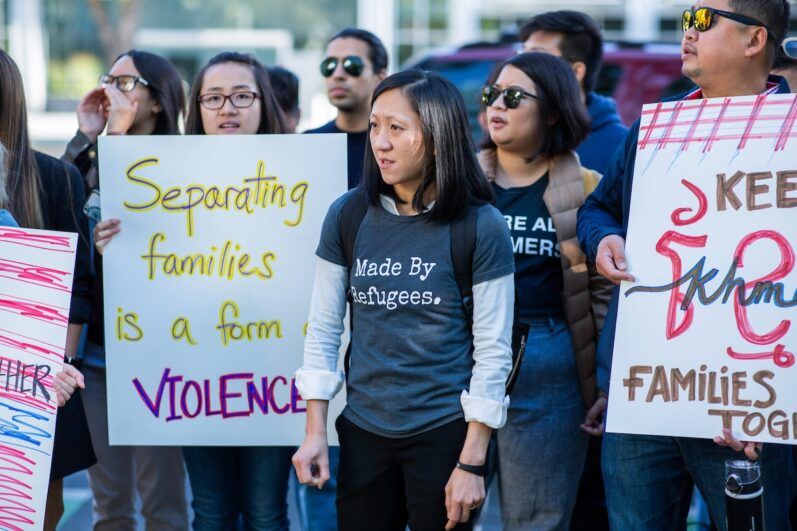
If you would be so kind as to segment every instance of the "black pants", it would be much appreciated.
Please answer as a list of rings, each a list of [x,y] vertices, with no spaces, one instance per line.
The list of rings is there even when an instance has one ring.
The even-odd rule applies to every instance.
[[[340,531],[404,531],[407,525],[414,531],[442,531],[447,523],[444,489],[453,471],[465,440],[467,424],[461,419],[417,436],[396,439],[378,436],[361,429],[340,415],[336,422],[340,445],[340,462],[337,480],[337,503],[338,525]],[[457,525],[456,530],[467,531],[472,529],[473,515],[470,523]]]

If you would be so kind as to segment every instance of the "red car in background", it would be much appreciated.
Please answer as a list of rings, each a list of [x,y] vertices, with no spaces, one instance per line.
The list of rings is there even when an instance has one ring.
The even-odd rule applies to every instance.
[[[681,74],[680,44],[637,44],[621,42],[606,42],[604,46],[604,60],[595,88],[596,93],[613,97],[617,102],[620,114],[627,126],[633,123],[640,115],[642,105],[688,90],[693,84]],[[520,43],[489,43],[481,42],[463,46],[459,48],[433,51],[418,59],[410,60],[404,67],[437,71],[453,82],[461,90],[467,104],[471,129],[476,140],[482,135],[477,118],[481,106],[480,91],[493,65],[517,53],[520,48]]]

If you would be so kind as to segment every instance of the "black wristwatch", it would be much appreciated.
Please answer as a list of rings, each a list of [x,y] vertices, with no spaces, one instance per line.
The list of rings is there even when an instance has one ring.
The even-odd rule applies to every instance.
[[[456,467],[462,470],[476,475],[482,477],[487,477],[487,465],[471,465],[462,463],[457,460]]]

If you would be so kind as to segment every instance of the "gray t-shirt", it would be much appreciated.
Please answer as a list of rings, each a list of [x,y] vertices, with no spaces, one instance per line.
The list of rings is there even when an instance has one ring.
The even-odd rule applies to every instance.
[[[427,215],[396,216],[379,207],[370,207],[360,227],[354,247],[354,263],[349,277],[353,309],[353,328],[350,363],[347,381],[347,405],[342,415],[359,427],[377,435],[388,437],[408,437],[436,428],[463,416],[460,398],[462,390],[468,389],[473,366],[473,339],[454,274],[451,255],[450,224],[429,222]],[[514,273],[514,259],[507,225],[498,210],[488,204],[478,210],[476,247],[473,259],[473,285]],[[346,266],[341,244],[339,224],[341,208],[352,191],[331,205],[324,223],[317,254],[321,258],[338,265]]]

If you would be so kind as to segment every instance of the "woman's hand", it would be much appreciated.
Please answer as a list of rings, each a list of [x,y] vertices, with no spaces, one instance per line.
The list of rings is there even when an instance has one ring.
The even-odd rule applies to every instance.
[[[585,422],[580,425],[580,428],[591,436],[600,437],[604,432],[604,421],[608,398],[606,396],[600,395],[587,413],[585,420]]]
[[[119,89],[112,85],[108,85],[104,89],[110,105],[108,115],[108,121],[107,134],[112,135],[119,135],[126,134],[132,126],[135,120],[138,107],[138,102],[131,102]]]
[[[77,388],[85,389],[85,385],[84,376],[73,366],[65,362],[61,372],[56,373],[54,379],[54,385],[57,401],[57,407],[63,407],[70,398]]]
[[[445,488],[446,499],[445,504],[447,512],[448,521],[445,527],[446,531],[452,529],[459,523],[464,523],[469,520],[471,512],[483,504],[486,495],[484,478],[474,474],[455,467]]]
[[[297,451],[293,456],[292,461],[296,471],[297,477],[300,483],[316,487],[321,490],[330,477],[328,443],[325,433],[324,435],[308,435]]]
[[[720,446],[729,447],[735,451],[743,451],[748,459],[754,461],[759,459],[760,452],[764,443],[747,441],[740,441],[733,436],[732,431],[728,428],[722,428],[722,436],[718,436],[714,438],[714,442]]]
[[[93,236],[97,252],[102,255],[106,246],[121,229],[121,220],[114,218],[106,220],[103,220],[96,225],[93,232]]]
[[[103,87],[94,88],[82,98],[79,103],[77,109],[77,117],[80,131],[89,138],[92,143],[96,142],[97,138],[102,132],[106,125],[106,108],[108,100]]]

